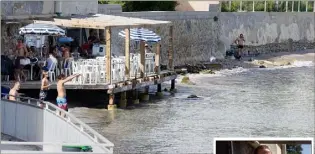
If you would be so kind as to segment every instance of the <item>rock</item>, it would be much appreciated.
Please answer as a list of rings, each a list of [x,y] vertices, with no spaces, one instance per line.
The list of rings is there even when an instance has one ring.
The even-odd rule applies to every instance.
[[[193,95],[190,95],[186,98],[200,98],[196,95],[192,94]]]
[[[262,65],[260,65],[259,68],[266,68],[266,66]]]
[[[204,70],[199,73],[203,74],[215,74],[215,72],[211,70]]]
[[[251,62],[255,59],[251,58],[247,61]]]
[[[163,90],[166,92],[169,90],[166,88]]]
[[[194,83],[190,81],[189,77],[188,76],[184,76],[181,81],[181,83],[186,84],[194,85]]]

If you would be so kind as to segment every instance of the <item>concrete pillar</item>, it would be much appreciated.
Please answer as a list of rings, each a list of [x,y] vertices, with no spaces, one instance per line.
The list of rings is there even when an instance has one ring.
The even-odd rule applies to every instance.
[[[286,12],[288,12],[288,1],[285,2],[286,8]]]
[[[127,106],[126,92],[123,92],[120,94],[121,98],[120,96],[119,107],[122,108],[126,108]]]
[[[315,1],[313,1],[313,12],[315,12]]]
[[[306,1],[306,8],[305,12],[308,12],[308,1]]]
[[[157,89],[156,96],[161,97],[163,97],[162,88],[161,84],[157,84]]]
[[[240,1],[240,6],[239,11],[242,11],[242,1]]]
[[[267,9],[267,1],[265,0],[264,6],[264,10],[266,13]]]
[[[294,1],[292,1],[292,12],[294,12]]]
[[[117,107],[115,103],[114,105],[114,94],[109,94],[109,101],[108,110],[115,110]]]
[[[300,12],[300,1],[298,1],[298,12]]]
[[[252,10],[252,12],[255,12],[255,1],[253,1]]]
[[[175,91],[175,79],[171,80],[171,86],[170,91]]]
[[[231,13],[231,3],[233,2],[229,1],[229,10]]]
[[[136,89],[134,90],[133,91],[133,96],[132,97],[133,101],[132,101],[134,105],[139,104],[138,94],[138,90]]]
[[[141,96],[141,100],[144,101],[149,101],[149,86],[147,86],[146,88],[145,86],[145,91],[144,92]]]

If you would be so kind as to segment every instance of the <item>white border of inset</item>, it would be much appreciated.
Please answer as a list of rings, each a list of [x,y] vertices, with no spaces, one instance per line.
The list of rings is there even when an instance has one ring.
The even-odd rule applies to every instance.
[[[312,154],[314,154],[315,149],[314,144],[314,138],[272,138],[268,137],[264,138],[224,138],[217,137],[213,138],[213,154],[216,154],[216,141],[311,141],[311,148]]]

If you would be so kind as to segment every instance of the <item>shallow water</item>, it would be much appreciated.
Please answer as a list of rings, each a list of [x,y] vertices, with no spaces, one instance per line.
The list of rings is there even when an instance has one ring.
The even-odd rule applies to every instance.
[[[95,129],[115,144],[115,153],[190,153],[194,152],[213,153],[213,137],[314,137],[314,66],[311,67],[284,68],[270,69],[251,69],[247,70],[239,68],[234,70],[223,71],[218,75],[192,75],[191,79],[197,85],[189,86],[181,85],[177,84],[178,93],[166,97],[165,99],[146,104],[131,110],[118,110],[115,112],[110,112],[103,109],[95,109],[80,107],[70,109],[71,112]],[[195,100],[187,100],[186,97],[191,94],[195,94],[202,98]]]

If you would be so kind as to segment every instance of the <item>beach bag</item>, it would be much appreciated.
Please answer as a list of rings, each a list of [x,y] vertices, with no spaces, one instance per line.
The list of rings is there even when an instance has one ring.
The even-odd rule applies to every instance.
[[[27,65],[31,63],[29,58],[23,58],[25,59],[20,59],[20,64],[23,65]]]

